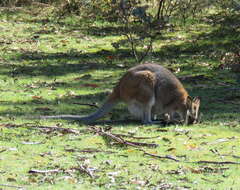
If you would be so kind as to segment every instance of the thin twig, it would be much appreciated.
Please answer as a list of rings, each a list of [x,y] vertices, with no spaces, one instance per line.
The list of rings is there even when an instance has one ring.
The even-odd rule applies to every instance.
[[[207,161],[203,160],[197,161],[191,161],[189,162],[181,161],[173,157],[168,155],[164,156],[161,156],[149,153],[142,150],[143,151],[145,155],[147,155],[157,158],[164,159],[168,159],[178,162],[188,163],[203,164],[224,164],[222,165],[230,164],[234,165],[235,163],[236,165],[240,164],[240,162],[226,161]]]
[[[210,180],[206,178],[200,178],[203,179],[205,181],[210,182],[214,184],[218,184],[224,181],[222,180],[215,180],[217,181]]]
[[[145,52],[138,61],[140,64],[142,62],[145,57],[149,54],[149,52],[152,48],[152,38],[150,38],[150,40],[147,50]]]
[[[160,136],[146,137],[142,137],[130,135],[122,134],[118,134],[114,133],[115,136],[128,137],[128,138],[139,139],[152,139],[162,137],[159,135]]]
[[[41,174],[52,173],[58,173],[62,171],[58,169],[48,170],[42,170],[32,169],[27,172],[29,173],[37,173]]]
[[[124,35],[128,38],[129,43],[130,41],[132,52],[137,62],[140,63],[139,60],[139,58],[137,54],[135,45],[134,44],[134,40],[131,33],[129,31],[129,35],[127,34]]]
[[[236,165],[240,164],[240,162],[226,161],[207,161],[201,160],[202,161],[187,162],[190,163],[205,164],[226,164],[224,165],[228,164],[232,164],[232,165],[236,164]]]
[[[157,158],[164,159],[168,159],[172,160],[176,162],[180,162],[181,161],[177,159],[172,156],[168,155],[164,156],[161,156],[153,154],[143,151],[145,155],[147,155]]]
[[[12,188],[15,188],[23,190],[26,188],[18,186],[4,184],[0,184],[0,186]]]
[[[79,150],[75,148],[65,148],[65,151],[70,152],[75,152],[90,153],[94,153],[101,152],[109,154],[116,153],[116,152],[111,151],[107,151],[100,149],[91,148],[87,148],[80,150]]]
[[[0,153],[7,151],[7,149],[2,149],[1,151],[0,149]]]
[[[79,164],[79,170],[85,173],[92,178],[94,178],[94,177],[91,171],[85,166],[81,164]]]
[[[21,127],[25,128],[40,129],[45,129],[54,130],[62,132],[67,133],[79,134],[80,132],[78,130],[70,128],[66,128],[54,126],[51,127],[47,126],[40,126],[36,125],[33,123],[27,123],[18,125],[16,124],[6,123],[8,124],[1,124],[2,126],[4,125],[5,127],[9,127],[9,128],[13,127],[17,128]]]
[[[130,142],[125,141],[125,140],[120,137],[115,136],[112,134],[108,132],[106,132],[102,130],[95,130],[94,128],[95,132],[96,132],[100,135],[105,136],[112,139],[113,140],[119,143],[120,144],[124,144],[129,146],[138,147],[138,146]]]
[[[154,143],[146,143],[136,142],[128,141],[124,141],[132,144],[133,144],[137,146],[141,146],[152,147],[158,147],[158,145]]]
[[[34,126],[35,128],[44,129],[54,130],[62,132],[67,133],[79,134],[80,132],[78,130],[70,128],[66,128],[51,126],[53,127],[43,126]]]

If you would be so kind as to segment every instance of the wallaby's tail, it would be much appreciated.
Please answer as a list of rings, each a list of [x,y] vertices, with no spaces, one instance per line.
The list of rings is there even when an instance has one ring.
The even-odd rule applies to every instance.
[[[118,102],[120,98],[119,97],[119,91],[117,86],[108,98],[106,102],[95,112],[87,116],[73,115],[64,115],[46,116],[40,116],[40,119],[57,119],[72,120],[76,120],[81,121],[86,123],[90,123],[95,121],[103,116],[109,112]]]
[[[72,115],[63,115],[47,116],[40,116],[40,119],[57,119],[72,120],[76,120],[84,122],[89,123],[93,122],[100,118],[110,111],[114,106],[116,103],[109,102],[105,102],[95,113],[89,115],[89,116]]]

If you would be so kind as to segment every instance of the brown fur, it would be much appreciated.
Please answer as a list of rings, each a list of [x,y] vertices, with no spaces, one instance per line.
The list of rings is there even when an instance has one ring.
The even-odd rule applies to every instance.
[[[109,97],[114,97],[118,101],[123,101],[128,105],[134,102],[140,106],[138,107],[146,108],[145,112],[148,112],[147,107],[149,107],[150,117],[154,114],[161,114],[168,113],[170,117],[170,120],[172,120],[173,116],[176,112],[180,115],[181,119],[187,122],[187,110],[192,111],[193,109],[192,105],[194,103],[181,83],[170,71],[166,69],[161,66],[153,64],[144,64],[131,68],[120,80],[118,84],[114,89],[112,95]],[[144,112],[141,117],[141,118],[144,123],[150,123],[152,118],[144,118]],[[200,104],[200,100],[198,100],[198,108]],[[199,116],[197,114],[194,120]],[[151,102],[152,98],[155,101]]]

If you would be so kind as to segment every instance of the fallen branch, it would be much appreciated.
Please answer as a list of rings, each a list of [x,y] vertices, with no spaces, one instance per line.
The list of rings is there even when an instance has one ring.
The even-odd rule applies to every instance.
[[[226,161],[206,161],[202,160],[198,161],[192,161],[188,162],[182,161],[177,159],[172,156],[168,155],[164,156],[161,156],[149,153],[142,150],[143,151],[145,155],[147,155],[157,158],[164,159],[168,159],[178,162],[188,163],[203,164],[224,164],[222,165],[231,164],[240,164],[240,162]]]
[[[19,189],[24,190],[25,188],[20,186],[8,185],[4,184],[0,184],[0,186],[6,187]]]
[[[28,145],[34,145],[43,144],[43,142],[34,142],[25,141],[21,142],[21,144]]]
[[[79,150],[75,148],[68,148],[66,149],[65,150],[65,151],[70,152],[77,152],[88,153],[92,153],[103,152],[109,154],[115,153],[117,152],[110,151],[106,151],[99,149],[91,148],[87,148],[80,150]]]
[[[137,146],[142,146],[151,147],[155,148],[158,147],[158,144],[152,143],[146,143],[136,142],[128,141],[124,141],[132,144],[133,144]]]
[[[240,164],[240,162],[226,161],[206,161],[202,160],[202,161],[188,162],[189,163],[205,164],[222,164],[226,165],[227,164]]]
[[[1,151],[0,149],[0,153],[7,151],[7,149],[2,149]]]
[[[119,136],[116,135],[109,132],[104,131],[102,128],[92,127],[91,126],[90,130],[102,136],[104,136],[109,138],[115,141],[120,144],[123,144],[129,146],[137,147],[142,146],[152,147],[156,147],[159,145],[152,143],[146,143],[134,142],[125,140]]]
[[[138,146],[132,143],[126,141],[120,137],[115,136],[109,132],[105,132],[102,128],[98,128],[92,127],[91,130],[92,130],[98,134],[102,136],[108,137],[109,138],[119,143],[120,144],[124,144],[130,146],[138,147]]]
[[[93,172],[88,168],[85,166],[81,164],[79,164],[79,168],[74,168],[77,169],[80,171],[84,172],[85,173],[92,178],[94,178]]]
[[[1,124],[0,126],[8,127],[9,128],[15,127],[16,128],[20,127],[27,128],[38,129],[42,129],[40,130],[44,129],[59,131],[63,133],[68,133],[79,134],[80,132],[78,130],[70,128],[66,128],[55,126],[50,127],[48,126],[42,126],[34,125],[34,123],[27,123],[18,125],[16,124],[6,123],[8,124]]]
[[[223,180],[217,180],[215,181],[204,178],[200,178],[203,179],[203,180],[214,184],[218,184],[223,182]]]
[[[143,151],[144,153],[144,155],[148,155],[156,158],[164,159],[168,159],[172,160],[176,162],[180,162],[181,161],[177,159],[172,156],[168,155],[164,156],[161,156],[153,154]]]
[[[44,129],[59,131],[62,133],[68,133],[79,134],[80,132],[78,130],[70,128],[65,128],[53,126],[52,127],[44,126],[34,126],[35,128]]]
[[[27,172],[29,173],[37,173],[41,174],[54,173],[58,173],[62,171],[58,169],[48,170],[40,170],[32,169]]]

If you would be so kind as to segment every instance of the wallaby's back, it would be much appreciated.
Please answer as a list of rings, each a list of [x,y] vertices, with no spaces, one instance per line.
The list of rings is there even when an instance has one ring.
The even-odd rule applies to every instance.
[[[178,98],[182,96],[187,96],[188,94],[187,92],[181,83],[174,74],[173,74],[167,69],[160,65],[154,64],[141,64],[143,65],[138,65],[128,70],[126,74],[120,79],[119,85],[125,85],[129,83],[136,83],[138,82],[135,76],[135,79],[133,74],[142,71],[144,71],[148,74],[143,77],[148,78],[145,80],[149,80],[149,84],[153,85],[157,97],[165,100],[165,103],[170,103],[168,102],[172,100],[170,99]]]
[[[155,100],[153,107],[153,111],[167,112],[173,109],[177,109],[177,107],[185,102],[188,95],[187,91],[185,89],[181,83],[174,74],[173,74],[167,69],[160,65],[154,64],[141,64],[143,65],[138,65],[128,70],[124,76],[120,80],[117,86],[119,93],[121,99],[126,102],[130,102],[133,99],[137,99],[144,103],[150,100],[153,95]],[[141,98],[137,97],[141,96]]]

